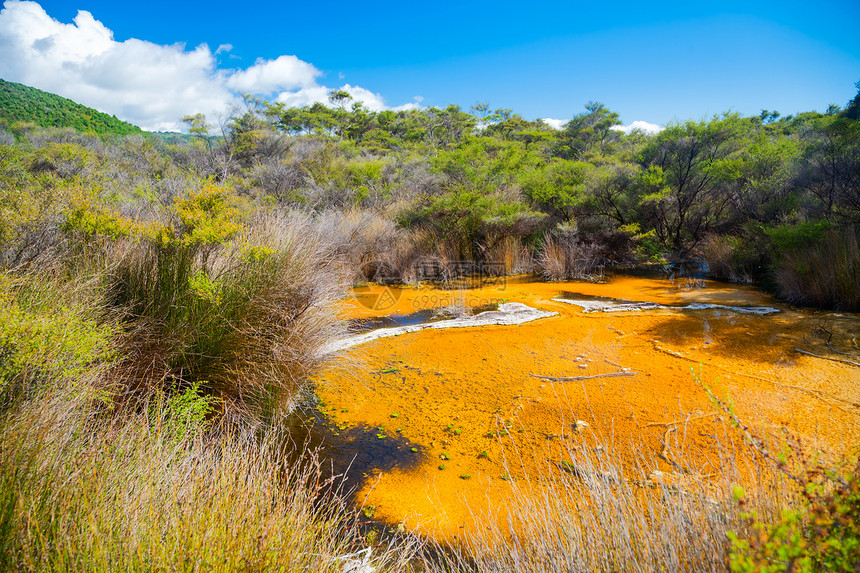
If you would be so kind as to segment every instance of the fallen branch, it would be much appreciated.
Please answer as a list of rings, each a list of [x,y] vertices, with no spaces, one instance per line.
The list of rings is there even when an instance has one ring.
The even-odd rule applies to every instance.
[[[592,379],[602,377],[632,376],[637,374],[634,372],[621,371],[617,372],[584,376],[562,377],[554,377],[534,374],[530,374],[531,376],[542,379],[554,381],[570,381]]]
[[[841,359],[828,357],[819,355],[797,348],[794,348],[795,351],[802,354],[807,355],[821,359],[842,363],[855,366],[860,368],[860,363],[855,362]]]
[[[610,365],[620,369],[624,371],[630,371],[635,369],[629,367],[625,367],[622,365],[612,361],[608,359],[604,359],[604,363],[605,362]]]
[[[670,446],[669,445],[669,434],[677,431],[677,426],[670,426],[664,435],[663,442],[663,448],[658,457],[662,459],[674,467],[679,471],[683,473],[689,473],[688,471],[683,469],[680,465],[669,457]]]
[[[721,370],[736,375],[763,381],[779,387],[795,389],[806,392],[815,397],[827,403],[848,413],[854,413],[837,404],[833,404],[833,400],[844,403],[856,408],[860,408],[859,404],[824,391],[814,390],[806,387],[782,383],[782,382],[755,375],[735,371],[725,367],[715,364],[708,364],[707,366]],[[654,339],[652,342],[654,349],[674,357],[702,365],[702,361],[691,358],[674,351],[660,347]],[[817,355],[795,348],[797,352],[828,360],[847,363],[860,367],[857,363]]]
[[[828,342],[826,345],[828,349],[835,353],[854,358],[860,358],[860,357],[856,356],[856,355],[841,351],[836,349]],[[856,339],[854,342],[856,347]]]
[[[685,356],[677,352],[660,347],[654,339],[652,342],[654,349],[658,351],[674,357],[689,361],[695,363],[701,364],[701,360],[699,360]]]

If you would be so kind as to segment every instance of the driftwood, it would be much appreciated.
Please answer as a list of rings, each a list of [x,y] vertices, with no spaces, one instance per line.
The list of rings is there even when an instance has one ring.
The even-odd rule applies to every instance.
[[[592,379],[602,377],[632,376],[636,375],[636,372],[620,371],[618,372],[581,376],[565,377],[554,377],[535,374],[530,374],[531,376],[542,379],[554,381],[570,381]]]

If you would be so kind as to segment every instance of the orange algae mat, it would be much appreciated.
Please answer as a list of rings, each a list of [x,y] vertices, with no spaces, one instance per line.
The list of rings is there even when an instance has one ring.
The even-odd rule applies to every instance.
[[[343,304],[344,317],[354,319],[400,315],[452,304],[478,308],[505,302],[520,302],[558,315],[521,325],[428,330],[375,340],[351,349],[317,377],[320,409],[325,418],[324,453],[350,478],[355,500],[375,519],[427,532],[441,539],[455,539],[478,522],[473,515],[490,513],[503,518],[510,480],[522,480],[563,460],[558,443],[573,434],[595,436],[631,456],[635,453],[654,460],[654,469],[671,473],[673,455],[666,448],[668,422],[688,420],[670,442],[704,475],[720,472],[715,435],[725,435],[727,425],[695,378],[709,385],[718,396],[731,398],[739,416],[763,431],[786,427],[808,446],[835,453],[844,452],[860,442],[860,368],[836,350],[857,356],[858,315],[798,309],[779,304],[756,289],[692,279],[671,280],[616,276],[601,284],[577,282],[545,283],[526,277],[510,278],[472,289],[396,288],[373,285],[357,288]],[[584,313],[580,307],[551,300],[564,294],[568,298],[602,297],[675,306],[693,303],[777,307],[781,312],[764,316],[739,313],[724,308],[689,310],[670,308],[612,313]],[[798,348],[822,357],[803,355]]]

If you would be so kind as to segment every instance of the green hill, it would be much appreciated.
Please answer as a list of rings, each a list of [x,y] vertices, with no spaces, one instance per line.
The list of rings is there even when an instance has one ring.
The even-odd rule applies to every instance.
[[[83,132],[89,132],[101,135],[125,135],[143,132],[139,127],[57,95],[21,84],[0,79],[0,120],[10,123],[21,122],[28,122],[44,127],[70,127]]]

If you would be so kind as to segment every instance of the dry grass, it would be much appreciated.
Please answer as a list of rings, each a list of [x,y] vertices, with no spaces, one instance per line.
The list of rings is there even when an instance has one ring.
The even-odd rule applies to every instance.
[[[561,439],[556,448],[543,451],[519,451],[513,438],[506,446],[505,472],[511,476],[509,502],[489,515],[476,515],[476,522],[484,524],[466,535],[463,545],[441,549],[436,554],[424,553],[423,566],[429,571],[473,571],[477,572],[530,571],[727,571],[732,547],[727,533],[732,530],[744,537],[750,530],[741,512],[754,508],[768,522],[778,519],[780,508],[792,503],[791,485],[773,468],[767,466],[750,451],[731,456],[734,447],[727,433],[720,474],[704,476],[694,469],[693,461],[672,456],[677,469],[669,471],[644,443],[626,445],[624,453],[586,428]],[[752,505],[742,509],[733,496],[733,487],[744,483]],[[529,474],[518,460],[525,457],[543,459],[545,465]],[[670,446],[681,452],[681,446],[673,441]]]
[[[593,280],[603,275],[605,260],[598,245],[580,242],[576,237],[568,236],[555,237],[547,233],[542,247],[537,256],[536,269],[541,276],[547,280],[557,281],[566,279]]]
[[[736,254],[738,239],[731,237],[726,237],[714,234],[710,234],[705,237],[701,243],[698,250],[707,265],[710,275],[719,280],[747,283],[753,282],[750,272],[738,264]]]
[[[498,264],[501,271],[506,275],[526,273],[531,272],[534,266],[531,252],[524,246],[519,238],[514,236],[507,236],[497,242],[489,251],[489,260]]]
[[[308,375],[327,359],[318,350],[328,341],[341,335],[343,327],[332,305],[345,291],[338,274],[332,242],[321,233],[310,217],[295,215],[282,217],[260,216],[229,244],[220,244],[197,249],[165,248],[156,243],[128,241],[114,250],[116,262],[108,263],[106,273],[106,305],[126,328],[119,340],[123,359],[114,372],[115,382],[134,394],[144,394],[168,384],[184,387],[195,382],[222,399],[229,409],[257,419],[272,420],[290,412],[309,392]]]
[[[228,571],[342,571],[346,556],[362,546],[355,512],[344,505],[337,480],[323,479],[319,461],[309,454],[292,463],[285,462],[279,435],[207,437],[200,432],[200,417],[165,400],[151,402],[140,414],[124,410],[121,415],[107,418],[94,412],[88,397],[56,391],[34,402],[24,402],[5,416],[0,429],[0,566],[5,570],[38,571],[141,571],[145,570]],[[383,571],[407,556],[409,546],[377,556]]]

